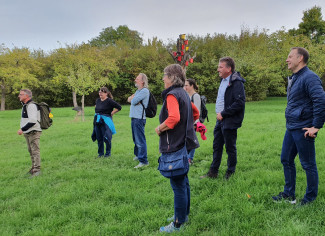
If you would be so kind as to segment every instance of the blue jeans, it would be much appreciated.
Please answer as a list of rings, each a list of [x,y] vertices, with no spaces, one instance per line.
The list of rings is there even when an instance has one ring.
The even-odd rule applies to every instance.
[[[195,152],[195,149],[190,150],[188,153],[188,157],[187,155],[188,159],[189,159],[193,160]]]
[[[135,144],[134,149],[134,155],[138,157],[138,160],[142,163],[146,164],[148,163],[147,156],[147,149],[145,133],[145,129],[146,119],[142,119],[132,118],[131,120],[132,136],[134,144]]]
[[[104,141],[106,145],[106,149],[105,156],[110,156],[111,154],[111,140],[104,138],[105,132],[105,124],[103,123],[97,123],[95,126],[96,137],[98,144],[98,154],[99,156],[103,156],[104,154]]]
[[[218,171],[221,163],[223,151],[223,147],[225,144],[226,151],[228,155],[228,158],[227,163],[228,167],[227,171],[231,172],[235,172],[237,161],[237,150],[236,146],[237,134],[237,129],[224,129],[223,126],[222,122],[219,121],[218,120],[214,129],[213,151],[213,160],[210,169],[213,173],[219,172]]]
[[[318,192],[318,173],[316,164],[315,153],[315,139],[310,137],[304,137],[305,130],[300,129],[296,130],[286,130],[283,142],[281,157],[281,162],[283,165],[285,180],[284,193],[289,196],[295,196],[296,176],[296,169],[295,165],[294,160],[297,154],[299,154],[299,157],[302,167],[305,171],[307,179],[307,187],[306,192],[304,196],[304,201],[312,201],[316,199]]]
[[[175,222],[180,224],[184,223],[187,215],[189,215],[190,211],[190,187],[188,177],[187,175],[186,175],[175,178],[170,178],[170,183],[174,193],[174,210]]]

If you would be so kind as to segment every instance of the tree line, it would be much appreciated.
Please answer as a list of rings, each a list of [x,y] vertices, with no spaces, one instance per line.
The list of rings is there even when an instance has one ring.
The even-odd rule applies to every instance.
[[[106,28],[97,36],[86,43],[69,45],[59,48],[47,53],[42,50],[30,50],[26,48],[17,48],[9,49],[4,45],[0,45],[0,68],[1,110],[18,108],[21,106],[17,98],[20,88],[30,88],[37,101],[43,101],[54,107],[94,105],[95,100],[98,96],[98,91],[101,86],[107,86],[113,94],[115,100],[123,104],[126,103],[127,97],[135,91],[134,78],[140,73],[144,73],[148,76],[150,89],[160,103],[161,101],[160,93],[163,89],[163,69],[169,64],[174,62],[168,51],[176,49],[176,40],[165,44],[157,38],[152,38],[145,43],[138,31],[129,29],[127,26],[123,25],[116,28],[110,27]],[[269,96],[286,96],[287,77],[291,73],[287,70],[286,59],[291,47],[298,46],[306,48],[310,53],[310,60],[308,66],[314,71],[325,81],[325,22],[322,18],[321,8],[316,6],[303,12],[303,17],[298,29],[285,30],[284,28],[272,33],[267,30],[250,29],[242,26],[240,35],[217,34],[201,36],[191,34],[187,35],[191,49],[196,55],[194,63],[189,65],[186,72],[188,78],[195,78],[199,86],[199,93],[206,96],[209,102],[215,101],[220,80],[217,72],[218,62],[221,57],[228,56],[233,57],[236,63],[236,68],[246,80],[245,87],[248,101],[262,100]]]

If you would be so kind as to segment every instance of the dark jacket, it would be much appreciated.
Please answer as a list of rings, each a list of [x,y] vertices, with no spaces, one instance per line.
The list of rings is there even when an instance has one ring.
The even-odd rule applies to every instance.
[[[163,99],[163,105],[160,112],[159,119],[160,123],[163,123],[168,117],[168,113],[166,101],[167,95],[171,94],[175,96],[177,100],[179,105],[180,115],[180,120],[178,124],[172,129],[165,131],[160,134],[160,139],[159,148],[161,153],[168,153],[177,151],[184,147],[185,143],[185,139],[186,131],[187,130],[186,146],[187,150],[191,150],[199,147],[199,143],[196,136],[194,128],[193,113],[190,99],[185,90],[181,87],[173,87],[173,86],[163,91],[162,95]]]
[[[230,78],[228,87],[226,89],[224,97],[224,109],[221,113],[223,120],[223,125],[224,129],[236,129],[241,127],[244,116],[245,108],[245,91],[244,86],[245,80],[241,77],[239,72],[234,72]]]
[[[288,78],[292,78],[291,86],[288,88],[287,101],[287,105],[285,113],[286,121],[286,125],[287,129],[291,130],[304,128],[309,127],[322,128],[325,118],[325,95],[320,78],[306,66]]]

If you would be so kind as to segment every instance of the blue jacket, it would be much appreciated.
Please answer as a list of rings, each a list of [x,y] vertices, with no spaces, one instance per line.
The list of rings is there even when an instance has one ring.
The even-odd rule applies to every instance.
[[[94,142],[96,141],[97,137],[95,126],[98,124],[104,124],[105,126],[105,130],[104,139],[109,140],[111,140],[113,135],[116,133],[115,127],[113,122],[111,116],[110,116],[106,114],[102,114],[96,113],[94,117],[93,126],[93,132],[91,137]]]
[[[228,87],[226,89],[224,97],[224,109],[221,113],[223,120],[223,125],[224,129],[236,129],[241,127],[244,116],[245,108],[245,93],[244,84],[246,81],[241,76],[239,72],[234,72],[230,78]]]
[[[288,86],[287,97],[287,105],[285,113],[286,121],[286,126],[288,130],[300,129],[302,128],[309,127],[322,128],[325,118],[325,95],[320,78],[306,66],[300,70],[296,73],[291,76],[292,80],[290,88]]]

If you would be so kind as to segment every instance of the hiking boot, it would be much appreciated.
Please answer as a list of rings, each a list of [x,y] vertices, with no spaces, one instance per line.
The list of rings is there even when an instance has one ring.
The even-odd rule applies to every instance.
[[[234,175],[235,172],[227,171],[226,172],[224,177],[226,180],[230,180],[228,179],[233,175]]]
[[[167,222],[174,222],[175,220],[175,215],[174,215],[171,217],[167,218]],[[187,216],[186,214],[185,222],[184,223],[188,222],[189,220],[188,214]]]
[[[176,226],[175,228],[174,222],[171,222],[170,224],[166,226],[160,227],[160,232],[172,233],[176,231],[180,231],[181,226],[177,228]]]
[[[148,163],[144,163],[140,162],[137,166],[133,167],[136,169],[144,167],[149,165],[149,161]]]
[[[33,173],[33,168],[32,168],[25,174],[28,175],[32,175]]]
[[[138,161],[138,157],[136,155],[133,159],[133,161]]]
[[[200,176],[201,179],[206,178],[217,178],[218,176],[218,172],[211,172],[209,169],[209,171],[206,175]]]
[[[272,196],[272,198],[274,201],[275,202],[283,202],[281,201],[289,202],[291,204],[296,204],[296,200],[295,196],[289,196],[283,192],[281,192],[276,196]]]
[[[41,172],[39,169],[38,171],[34,171],[30,177],[31,178],[39,176],[41,173]]]

